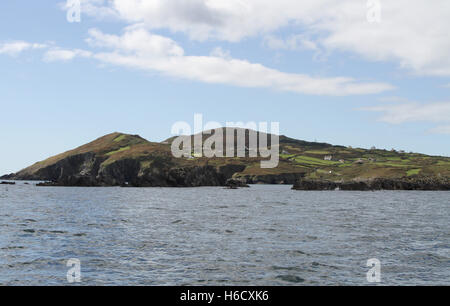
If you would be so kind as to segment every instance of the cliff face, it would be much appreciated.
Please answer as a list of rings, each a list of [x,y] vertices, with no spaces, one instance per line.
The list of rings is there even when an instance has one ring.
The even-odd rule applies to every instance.
[[[186,187],[209,186],[224,186],[227,180],[231,178],[235,171],[243,170],[245,166],[236,167],[232,165],[219,167],[207,166],[180,167],[167,165],[163,167],[143,167],[139,160],[131,159],[124,159],[116,161],[103,166],[104,158],[98,157],[91,153],[87,153],[68,157],[31,175],[24,174],[15,176],[13,179],[24,180],[43,180],[52,182],[42,185],[57,186],[116,186],[139,187]]]
[[[303,190],[307,191],[320,190],[336,190],[359,191],[388,190],[412,190],[435,191],[446,191],[450,190],[450,181],[448,178],[426,177],[418,177],[414,178],[399,178],[395,179],[379,178],[371,180],[361,181],[335,182],[329,181],[315,180],[301,179],[296,182],[293,187],[294,190]]]
[[[281,136],[279,146],[280,158],[278,166],[272,169],[262,169],[260,165],[262,158],[258,157],[254,158],[247,157],[213,158],[198,157],[193,154],[188,158],[174,158],[171,152],[171,138],[161,143],[150,142],[137,135],[112,133],[75,149],[46,159],[16,173],[0,177],[9,180],[37,180],[53,182],[50,185],[67,186],[135,186],[139,187],[168,186],[180,187],[185,186],[225,186],[228,181],[241,184],[295,184],[298,190],[330,190],[338,188],[351,190],[394,189],[445,189],[447,185],[445,179],[450,177],[450,158],[429,156],[415,153],[408,153],[373,149],[369,150],[332,145],[324,143],[312,143]],[[224,136],[230,129],[225,129]]]

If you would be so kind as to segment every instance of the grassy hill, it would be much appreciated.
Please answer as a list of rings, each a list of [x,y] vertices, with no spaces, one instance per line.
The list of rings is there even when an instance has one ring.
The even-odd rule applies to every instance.
[[[129,183],[138,186],[174,186],[221,185],[231,177],[250,183],[281,183],[292,184],[301,177],[314,180],[340,181],[363,180],[379,178],[450,177],[450,158],[420,154],[374,149],[353,148],[322,143],[308,142],[281,136],[279,145],[280,159],[278,167],[271,169],[262,169],[260,165],[261,157],[208,158],[196,156],[193,152],[189,158],[174,158],[171,153],[171,144],[174,138],[170,138],[161,143],[150,142],[137,135],[131,135],[120,133],[112,133],[70,151],[46,159],[16,173],[3,177],[3,179],[27,179],[55,181],[62,185],[108,186]],[[223,133],[237,132],[232,129],[222,129]],[[204,142],[211,135],[203,135]],[[247,137],[249,132],[245,130]]]

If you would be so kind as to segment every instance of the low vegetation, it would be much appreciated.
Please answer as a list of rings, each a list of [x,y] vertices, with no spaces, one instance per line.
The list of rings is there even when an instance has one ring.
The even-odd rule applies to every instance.
[[[306,178],[339,181],[380,178],[400,178],[405,177],[412,178],[420,176],[427,177],[450,177],[450,157],[430,156],[417,153],[408,153],[376,149],[367,149],[338,146],[322,143],[308,142],[280,136],[280,161],[278,167],[273,169],[261,169],[260,164],[261,158],[205,158],[195,154],[189,158],[175,158],[171,155],[170,146],[173,137],[161,143],[150,142],[137,135],[131,135],[119,133],[112,133],[75,149],[55,156],[35,164],[19,172],[24,177],[38,173],[43,169],[61,162],[69,157],[87,153],[91,153],[102,160],[102,168],[121,160],[134,160],[138,161],[142,170],[150,169],[166,164],[179,167],[211,166],[220,167],[227,165],[236,165],[245,166],[243,171],[236,173],[236,176],[264,176],[302,173]]]

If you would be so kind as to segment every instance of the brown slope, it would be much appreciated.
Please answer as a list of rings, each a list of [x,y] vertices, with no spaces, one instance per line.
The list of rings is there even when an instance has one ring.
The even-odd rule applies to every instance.
[[[16,173],[15,177],[22,177],[33,176],[41,170],[56,164],[70,157],[90,153],[103,159],[108,162],[132,156],[136,157],[153,152],[166,150],[166,146],[157,143],[153,143],[146,140],[138,135],[132,135],[116,132],[101,137],[91,142],[69,151],[57,155],[40,162],[38,162]]]

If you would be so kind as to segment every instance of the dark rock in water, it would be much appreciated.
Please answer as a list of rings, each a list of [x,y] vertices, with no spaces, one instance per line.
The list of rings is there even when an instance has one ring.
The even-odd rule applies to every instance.
[[[293,275],[281,275],[276,277],[276,278],[282,280],[286,282],[295,283],[303,283],[305,280],[303,278]]]
[[[14,185],[17,183],[13,182],[9,182],[3,181],[1,183],[0,181],[0,185]]]
[[[228,179],[225,185],[230,189],[238,189],[240,187],[250,187],[246,183],[240,180],[234,179]]]
[[[295,182],[304,177],[306,173],[301,172],[297,173],[283,173],[277,174],[255,175],[247,175],[239,176],[239,179],[249,184],[283,184],[290,185],[295,184]]]
[[[335,190],[337,187],[337,183],[329,181],[322,180],[322,181],[317,180],[301,179],[294,184],[293,189],[298,190]]]
[[[368,180],[341,182],[337,182],[322,180],[301,179],[296,182],[293,187],[294,190],[337,190],[360,191],[383,190],[420,190],[427,191],[425,190],[433,191],[444,190],[442,191],[450,190],[450,178],[424,177],[418,177],[410,178],[406,177],[404,178],[395,178],[391,179],[387,178],[379,178]]]
[[[59,186],[54,182],[40,182],[42,183],[37,183],[36,186],[40,187],[44,187]]]

